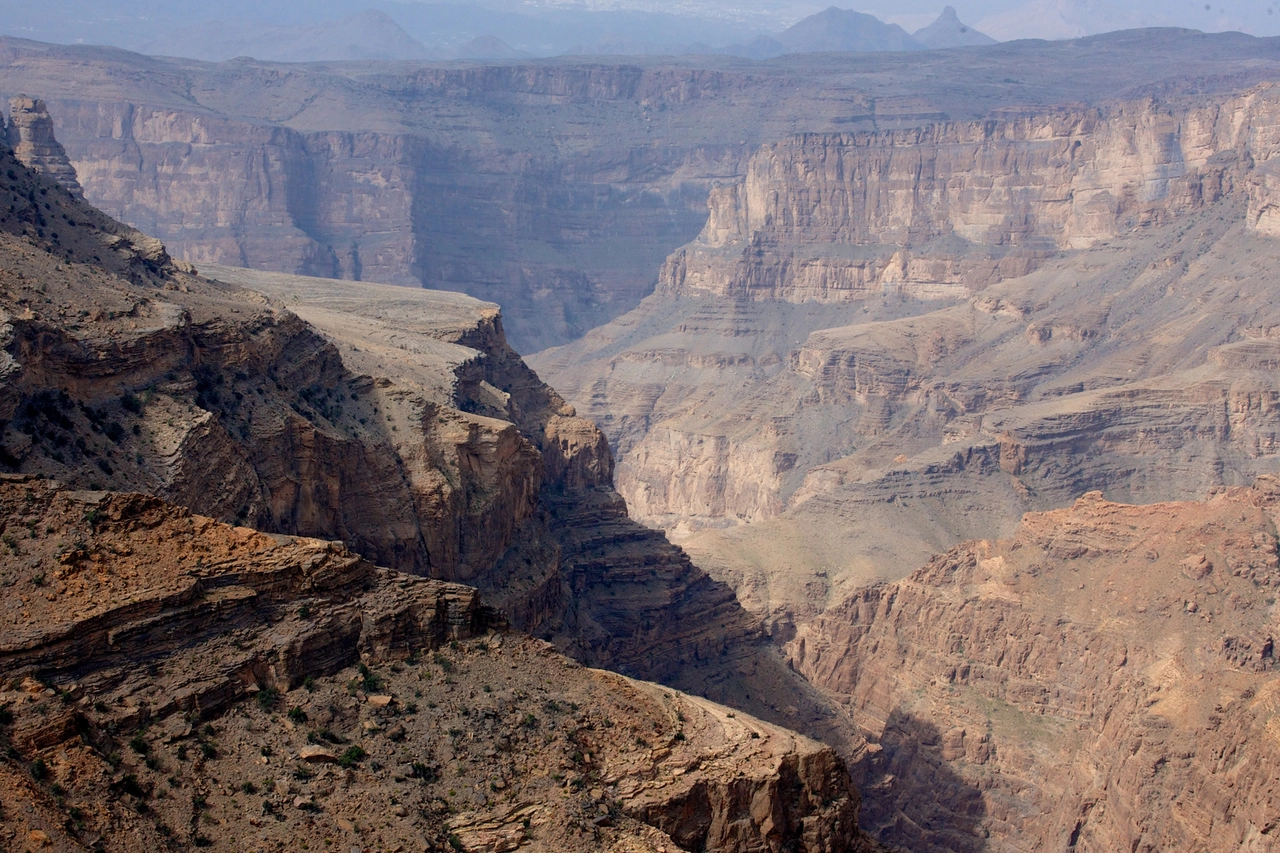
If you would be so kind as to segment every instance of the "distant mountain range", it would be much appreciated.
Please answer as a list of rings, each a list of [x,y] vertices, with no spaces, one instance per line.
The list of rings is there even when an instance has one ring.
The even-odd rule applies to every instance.
[[[779,32],[761,32],[744,21],[629,9],[586,10],[580,7],[518,4],[504,0],[488,0],[488,7],[471,2],[427,3],[398,0],[290,0],[258,5],[248,0],[225,0],[212,9],[196,0],[127,0],[107,6],[86,0],[48,0],[13,10],[0,19],[0,33],[56,43],[106,43],[145,53],[218,61],[244,56],[270,61],[509,59],[575,54],[723,54],[762,58],[794,53],[902,51],[990,44],[994,41],[962,23],[950,6],[935,23],[913,34],[866,13],[832,7]]]
[[[179,56],[220,62],[238,56],[274,61],[434,59],[434,55],[419,41],[411,36],[391,17],[384,12],[370,9],[339,20],[301,27],[271,26],[241,22],[209,21],[189,27],[140,46],[142,53]]]
[[[673,7],[636,0],[585,4],[516,0],[417,2],[413,0],[222,0],[213,7],[201,0],[121,0],[105,5],[96,0],[43,0],[39,3],[15,4],[0,17],[0,34],[58,43],[108,44],[136,51],[217,61],[244,55],[268,61],[512,59],[566,55],[721,54],[760,59],[795,53],[903,51],[979,47],[1018,38],[1076,38],[1111,30],[1196,23],[1207,29],[1228,28],[1240,23],[1224,9],[1189,12],[1138,0],[1120,5],[1107,0],[1027,0],[1014,9],[980,17],[975,26],[965,23],[949,5],[934,22],[913,32],[864,12],[832,7],[776,31],[783,6],[794,15],[802,7],[756,0],[731,7],[710,1],[678,6],[679,12],[657,11]]]
[[[886,23],[869,14],[832,7],[802,20],[776,36],[761,37],[742,45],[733,45],[719,52],[756,58],[766,58],[785,54],[831,52],[889,52],[989,45],[997,43],[994,39],[962,23],[953,7],[948,6],[936,21],[912,34],[895,24]]]

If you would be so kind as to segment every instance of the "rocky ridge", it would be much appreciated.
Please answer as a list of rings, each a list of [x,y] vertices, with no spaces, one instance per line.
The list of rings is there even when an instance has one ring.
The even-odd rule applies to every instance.
[[[174,269],[156,240],[146,244],[161,258],[138,268],[133,234],[1,153],[14,175],[7,188],[16,212],[3,223],[9,263],[3,268],[9,358],[3,394],[3,463],[12,470],[54,477],[80,488],[141,491],[213,517],[272,532],[339,539],[377,565],[479,585],[526,630],[554,638],[592,664],[619,667],[639,676],[697,686],[696,659],[723,676],[722,658],[732,649],[746,673],[729,675],[739,694],[754,695],[762,714],[780,713],[803,687],[762,640],[756,621],[739,609],[731,591],[710,581],[662,537],[631,522],[610,484],[612,457],[600,431],[575,415],[506,345],[497,308],[459,295],[307,279],[296,293],[311,293],[319,303],[308,316],[338,343],[326,339],[299,316],[257,293]],[[32,215],[61,225],[42,239]],[[825,716],[816,697],[804,713],[815,720]]]
[[[9,752],[0,767],[4,849],[129,850],[187,848],[279,850],[335,843],[435,850],[712,850],[799,849],[812,852],[869,849],[857,831],[858,799],[842,762],[829,748],[712,703],[577,665],[543,643],[503,631],[503,620],[472,589],[376,568],[336,543],[280,537],[220,524],[145,495],[76,492],[35,477],[5,475],[0,490],[6,558],[0,579],[10,590],[0,649],[0,734]]]
[[[1269,834],[1276,818],[1274,668],[1277,482],[1268,476],[1253,487],[1224,489],[1206,501],[1133,506],[1113,503],[1092,492],[1067,509],[1026,516],[1011,539],[962,544],[900,582],[861,590],[800,631],[787,648],[800,671],[849,705],[874,743],[860,777],[868,792],[868,820],[882,840],[914,850],[1020,850],[1064,847],[1079,850],[1274,849]]]
[[[608,483],[612,459],[600,431],[574,414],[506,345],[497,308],[459,295],[394,288],[364,292],[351,283],[280,276],[273,291],[317,321],[318,330],[277,301],[175,265],[159,245],[118,224],[19,162],[0,149],[9,215],[0,225],[6,344],[2,459],[26,493],[2,533],[14,567],[6,582],[36,589],[13,598],[10,670],[63,684],[104,666],[129,684],[117,698],[135,710],[142,690],[168,714],[231,713],[250,686],[277,692],[351,664],[356,654],[396,655],[499,618],[478,616],[475,589],[421,582],[370,565],[385,557],[396,569],[482,585],[519,625],[549,637],[581,658],[733,698],[776,719],[823,730],[852,755],[862,739],[788,668],[726,588],[711,581],[660,535],[634,524]],[[755,844],[754,813],[765,836],[798,837],[795,789],[842,779],[839,759],[805,759],[817,746],[776,753],[784,786],[764,795],[693,784],[691,812],[668,827],[686,843]],[[175,636],[206,645],[195,653],[212,668],[179,666],[178,681],[161,683],[134,661],[174,654]],[[833,839],[855,838],[856,823],[843,805],[830,815]],[[119,514],[126,541],[94,546],[95,530]],[[225,622],[255,613],[251,639],[226,640]],[[282,546],[279,535],[303,532],[348,543]],[[234,530],[172,506],[179,500],[239,524]],[[635,799],[637,814],[663,822],[657,797]],[[317,591],[333,595],[334,615],[321,620]],[[47,498],[63,518],[38,518],[34,504]],[[111,497],[110,491],[144,492],[153,497]],[[76,493],[43,485],[55,476]],[[507,849],[488,835],[479,849]],[[190,540],[199,533],[223,544],[217,547]],[[102,602],[133,602],[99,613]],[[46,618],[71,613],[71,624]],[[206,580],[204,568],[227,570]]]

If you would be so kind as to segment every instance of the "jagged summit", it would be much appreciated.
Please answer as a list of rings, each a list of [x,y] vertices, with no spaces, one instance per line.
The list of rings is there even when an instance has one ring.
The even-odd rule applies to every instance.
[[[954,7],[948,5],[936,21],[912,34],[914,39],[930,49],[939,49],[959,47],[992,45],[998,43],[995,39],[961,22]]]

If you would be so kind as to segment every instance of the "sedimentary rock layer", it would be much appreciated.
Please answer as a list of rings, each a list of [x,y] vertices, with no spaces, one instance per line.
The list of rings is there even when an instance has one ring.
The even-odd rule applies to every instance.
[[[872,576],[899,576],[933,552],[974,536],[1005,535],[1022,511],[1062,506],[1093,488],[1125,501],[1185,498],[1275,470],[1274,377],[1267,371],[1277,319],[1271,305],[1270,171],[1276,148],[1276,87],[1266,84],[1220,103],[1146,100],[1083,111],[864,136],[803,137],[763,149],[741,186],[715,194],[708,229],[665,267],[664,289],[631,313],[569,346],[535,356],[533,364],[606,431],[618,453],[617,484],[638,518],[674,532],[702,565],[733,585],[750,605],[783,620],[817,612]],[[920,270],[951,269],[943,278],[869,279],[858,285],[810,288],[810,283],[907,257],[931,259]],[[1009,279],[988,261],[1029,246],[1037,256]]]
[[[108,212],[164,240],[178,258],[321,276],[457,290],[503,305],[516,348],[525,353],[568,341],[633,307],[653,286],[663,258],[694,237],[706,220],[705,200],[712,185],[736,183],[755,148],[803,132],[838,133],[987,118],[995,110],[1067,102],[1093,102],[1158,83],[1162,90],[1229,91],[1270,74],[1278,58],[1273,43],[1245,37],[1161,31],[1064,44],[1028,43],[993,48],[994,65],[967,53],[936,52],[907,61],[900,57],[794,57],[763,63],[716,58],[474,65],[336,63],[287,67],[241,59],[219,64],[148,58],[113,50],[42,45],[10,39],[0,43],[0,92],[43,96],[91,200]]]
[[[822,745],[717,705],[608,673],[584,669],[539,641],[503,631],[504,621],[472,589],[376,568],[336,543],[280,537],[223,525],[148,496],[76,492],[31,476],[0,477],[0,527],[7,553],[0,576],[14,594],[0,619],[0,738],[8,752],[0,770],[5,819],[0,841],[7,849],[144,850],[168,845],[267,850],[334,843],[480,851],[625,849],[634,851],[790,849],[826,853],[871,849],[857,829],[858,798],[842,760]]]
[[[52,120],[43,101],[35,98],[15,97],[9,103],[9,121],[6,130],[7,142],[19,160],[64,186],[73,196],[82,197],[83,193],[65,150],[54,136]]]
[[[154,494],[210,516],[271,532],[340,539],[357,554],[392,568],[475,585],[520,628],[551,639],[590,663],[728,698],[744,697],[742,706],[793,727],[812,726],[854,754],[862,741],[844,719],[831,720],[820,695],[804,687],[725,587],[711,581],[660,535],[634,524],[611,486],[612,456],[601,432],[570,409],[506,344],[497,307],[457,294],[259,273],[247,280],[302,313],[237,286],[179,271],[159,244],[115,223],[2,153],[12,210],[0,239],[6,344],[0,412],[4,468],[60,478],[81,489],[113,488]]]
[[[920,297],[965,297],[992,283],[1025,275],[1059,250],[1088,248],[1103,240],[1205,208],[1229,193],[1252,165],[1270,160],[1280,144],[1276,129],[1277,93],[1266,86],[1226,101],[1172,103],[1152,100],[959,124],[938,124],[919,129],[839,136],[812,134],[764,147],[751,158],[744,180],[711,193],[709,220],[699,239],[666,262],[659,284],[659,293],[828,302],[862,298],[889,291]]]
[[[844,699],[875,743],[860,777],[868,788],[868,821],[884,840],[916,850],[1021,850],[1066,847],[1078,850],[1268,849],[1276,814],[1274,711],[1274,588],[1280,581],[1275,533],[1277,483],[1268,477],[1253,488],[1228,489],[1203,502],[1121,506],[1091,492],[1069,509],[1027,516],[1010,540],[971,542],[937,558],[907,579],[856,593],[806,628],[787,646],[797,666],[815,683]]]

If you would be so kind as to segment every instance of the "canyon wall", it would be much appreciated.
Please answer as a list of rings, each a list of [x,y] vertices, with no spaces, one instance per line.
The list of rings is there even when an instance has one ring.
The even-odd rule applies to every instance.
[[[1243,483],[1274,465],[1274,439],[1267,423],[1274,389],[1264,370],[1273,321],[1267,306],[1271,160],[1279,149],[1277,89],[1265,84],[1224,100],[1145,100],[1089,109],[870,135],[803,136],[761,149],[742,183],[713,192],[710,217],[701,237],[667,261],[657,293],[632,313],[566,347],[535,356],[532,363],[605,430],[618,453],[618,487],[639,518],[684,536],[721,529],[683,541],[703,559],[727,548],[747,552],[779,535],[731,529],[800,514],[846,518],[841,506],[881,505],[896,492],[938,498],[943,469],[974,476],[978,493],[941,528],[920,514],[928,545],[884,555],[881,568],[832,546],[813,565],[842,559],[858,574],[903,572],[928,553],[1029,509],[1054,507],[1096,487],[1122,499],[1168,499],[1193,495],[1219,483]],[[1170,481],[1140,459],[1150,453],[1181,474]]]
[[[801,672],[848,703],[875,744],[861,776],[881,839],[917,850],[1019,850],[1063,847],[1079,850],[1272,849],[1274,736],[1274,591],[1278,559],[1274,531],[1276,481],[1267,477],[1254,488],[1227,489],[1206,502],[1130,506],[1111,503],[1091,492],[1069,509],[1026,516],[1013,539],[964,544],[898,583],[864,589],[803,629],[787,647]]]
[[[715,184],[736,185],[756,148],[805,132],[836,133],[982,119],[996,110],[1035,111],[1026,104],[1090,102],[1191,75],[1200,91],[1221,93],[1267,76],[1279,57],[1266,40],[1169,32],[1145,33],[1147,62],[1133,62],[1136,48],[1118,35],[1065,47],[1046,44],[996,48],[1005,74],[995,77],[970,55],[941,52],[908,63],[900,57],[786,58],[767,63],[715,57],[467,65],[346,63],[279,65],[240,59],[214,65],[82,46],[53,46],[13,39],[0,40],[0,92],[44,97],[91,202],[165,242],[177,258],[286,272],[461,291],[503,305],[514,347],[525,354],[571,340],[630,309],[653,288],[664,257],[696,236],[706,221],[706,196]]]
[[[1226,102],[1172,103],[1150,100],[1109,106],[872,134],[834,136],[813,134],[766,146],[752,156],[743,180],[712,192],[708,223],[696,242],[675,254],[663,268],[658,292],[797,301],[835,301],[897,291],[921,298],[965,297],[989,284],[1025,275],[1059,250],[1078,249],[1200,209],[1230,193],[1243,168],[1265,164],[1277,151],[1276,94],[1268,85]]]

